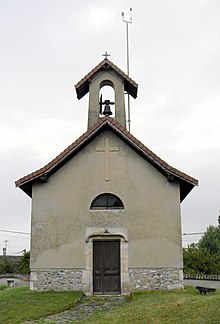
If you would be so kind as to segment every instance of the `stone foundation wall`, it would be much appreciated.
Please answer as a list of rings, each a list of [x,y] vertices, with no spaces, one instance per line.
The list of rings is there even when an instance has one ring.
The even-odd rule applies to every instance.
[[[44,290],[67,291],[71,291],[73,290],[78,291],[84,291],[85,285],[83,282],[83,269],[45,269],[43,270],[32,271],[30,277],[30,290]]]
[[[129,280],[132,290],[135,291],[154,289],[166,290],[173,289],[183,289],[183,273],[182,269],[172,268],[129,268]]]
[[[31,272],[30,281],[30,290],[45,290],[66,291],[79,290],[91,295],[92,293],[92,281],[88,279],[88,273],[86,276],[86,271],[82,269],[44,269]],[[128,268],[128,277],[126,282],[122,283],[122,294],[128,293],[128,291],[137,291],[155,289],[165,290],[174,289],[179,289],[183,288],[183,274],[182,269],[172,268]]]

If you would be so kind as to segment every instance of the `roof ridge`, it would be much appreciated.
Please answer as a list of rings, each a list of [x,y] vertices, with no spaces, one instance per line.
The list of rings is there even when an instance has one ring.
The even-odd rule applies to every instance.
[[[107,116],[101,118],[94,124],[85,132],[66,148],[52,160],[40,168],[19,179],[15,183],[16,187],[21,186],[28,182],[33,180],[51,171],[55,167],[70,154],[76,149],[78,148],[102,127],[107,124],[114,129],[129,142],[135,147],[137,147],[142,153],[146,154],[148,158],[156,165],[157,165],[168,174],[173,174],[185,181],[191,183],[191,185],[198,185],[198,180],[177,169],[173,167],[163,160],[123,127],[121,124],[111,117]]]
[[[133,84],[137,86],[137,84],[129,75],[124,72],[116,65],[111,61],[108,59],[104,59],[98,64],[79,81],[75,84],[75,88],[78,88],[88,77],[92,75],[96,72],[103,66],[106,64],[110,65],[112,67],[117,71],[124,76],[124,78],[130,81],[132,81]]]
[[[125,73],[117,66],[111,61],[107,59],[104,59],[98,64],[80,80],[75,84],[75,88],[77,93],[77,98],[80,99],[89,91],[89,86],[90,78],[97,73],[103,68],[103,66],[107,65],[119,75],[123,80],[125,84],[126,91],[130,92],[130,93],[135,99],[137,96],[137,91],[138,85],[130,76]]]

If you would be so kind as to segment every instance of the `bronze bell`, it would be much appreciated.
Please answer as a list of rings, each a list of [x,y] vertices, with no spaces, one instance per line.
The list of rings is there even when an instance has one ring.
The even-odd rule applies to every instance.
[[[110,100],[105,100],[104,105],[105,103],[105,107],[103,112],[102,113],[103,115],[108,116],[112,115],[112,113],[110,107]]]

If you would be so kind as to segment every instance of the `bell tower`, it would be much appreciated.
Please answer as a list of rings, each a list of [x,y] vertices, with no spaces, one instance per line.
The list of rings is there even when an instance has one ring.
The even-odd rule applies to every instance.
[[[105,116],[109,116],[113,118],[125,128],[126,127],[125,99],[125,94],[131,95],[134,99],[137,97],[137,90],[138,86],[135,81],[134,81],[109,60],[108,59],[109,54],[105,53],[106,58],[97,65],[97,66],[75,85],[76,90],[77,94],[77,98],[80,99],[89,92],[88,122],[88,129],[101,118]],[[114,99],[112,101],[110,98],[102,96],[102,89],[105,87],[109,87],[113,90],[114,96],[113,94]]]

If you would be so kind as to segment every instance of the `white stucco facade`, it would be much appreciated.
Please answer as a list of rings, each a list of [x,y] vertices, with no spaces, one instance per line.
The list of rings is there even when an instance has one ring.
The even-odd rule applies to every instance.
[[[49,271],[59,269],[81,269],[82,277],[87,294],[92,293],[92,242],[94,238],[108,239],[117,238],[121,241],[121,259],[122,293],[127,291],[134,285],[129,282],[129,272],[133,269],[175,269],[178,274],[181,287],[182,256],[180,202],[179,182],[168,182],[167,178],[163,175],[110,130],[106,130],[100,134],[44,183],[34,183],[32,189],[32,211],[31,264],[33,287],[37,281],[37,273],[41,271]],[[119,197],[124,205],[124,210],[90,210],[90,206],[93,199],[101,193],[111,193]],[[114,152],[110,152],[109,181],[105,181],[105,161],[104,152],[99,152],[95,148],[104,146],[106,137],[109,141],[110,146],[119,148]]]

